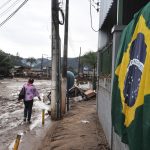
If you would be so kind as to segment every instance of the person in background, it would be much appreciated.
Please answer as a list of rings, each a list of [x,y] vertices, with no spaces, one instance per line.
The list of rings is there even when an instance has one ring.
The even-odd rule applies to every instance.
[[[25,88],[25,92],[24,105],[24,122],[28,121],[29,125],[31,122],[32,109],[33,105],[33,99],[34,97],[38,97],[40,101],[41,99],[39,95],[39,93],[36,88],[33,84],[34,83],[34,79],[32,79],[30,78],[27,83],[23,86]]]

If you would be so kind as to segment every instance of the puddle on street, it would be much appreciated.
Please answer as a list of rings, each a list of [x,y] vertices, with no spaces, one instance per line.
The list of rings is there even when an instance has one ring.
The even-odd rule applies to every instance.
[[[26,123],[23,122],[23,114],[24,106],[23,101],[19,103],[18,103],[17,99],[19,92],[23,85],[28,80],[22,79],[3,79],[5,80],[0,80],[0,128],[0,138],[1,136],[0,145],[0,150],[7,150],[12,148],[13,142],[15,138],[18,133],[22,134],[22,136],[26,133],[37,128],[41,128],[42,124],[41,122],[42,114],[42,109],[45,109],[45,112],[49,110],[50,109],[50,105],[46,105],[50,102],[49,101],[47,97],[48,93],[50,90],[51,86],[51,82],[47,80],[35,80],[35,85],[39,92],[42,98],[44,97],[44,103],[40,101],[35,98],[33,106],[32,119],[32,124],[30,125]],[[49,116],[47,115],[46,117],[45,115],[45,119]]]

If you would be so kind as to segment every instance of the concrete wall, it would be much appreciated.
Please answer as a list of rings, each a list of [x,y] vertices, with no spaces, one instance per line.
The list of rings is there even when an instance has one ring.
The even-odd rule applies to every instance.
[[[99,119],[101,123],[106,136],[107,140],[110,146],[111,144],[111,79],[108,79],[104,78],[99,80],[99,85],[97,93],[97,111]]]
[[[112,150],[129,150],[127,145],[126,145],[122,143],[120,138],[117,134],[112,131],[111,116],[111,79],[109,78],[101,78],[100,80],[99,78],[97,93],[97,111],[99,119],[101,123],[106,136],[108,142],[111,148],[111,144],[112,146]]]
[[[109,40],[109,36],[106,32],[100,31],[99,30],[98,41],[98,50],[102,49],[105,45],[106,47],[106,43],[107,44]]]

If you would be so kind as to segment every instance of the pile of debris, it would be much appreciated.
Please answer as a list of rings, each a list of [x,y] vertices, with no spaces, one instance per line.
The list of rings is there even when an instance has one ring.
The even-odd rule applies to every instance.
[[[67,93],[68,98],[76,97],[81,96],[82,96],[82,99],[85,100],[90,100],[88,99],[92,98],[96,96],[96,92],[93,90],[89,89],[85,91],[81,88],[79,88],[79,87],[74,85]]]
[[[82,100],[88,100],[92,98],[96,97],[96,92],[89,87],[87,89],[87,86],[84,87],[85,84],[82,84],[82,86],[78,85],[80,86],[75,85],[70,89],[66,92],[66,96],[69,98],[77,97],[81,96],[82,98]],[[49,93],[48,91],[47,98],[51,104],[51,90]]]

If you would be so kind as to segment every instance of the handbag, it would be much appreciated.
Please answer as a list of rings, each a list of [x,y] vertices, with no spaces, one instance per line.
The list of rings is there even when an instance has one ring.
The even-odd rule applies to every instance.
[[[19,100],[25,99],[25,87],[23,87],[20,92],[18,97],[18,101]]]

